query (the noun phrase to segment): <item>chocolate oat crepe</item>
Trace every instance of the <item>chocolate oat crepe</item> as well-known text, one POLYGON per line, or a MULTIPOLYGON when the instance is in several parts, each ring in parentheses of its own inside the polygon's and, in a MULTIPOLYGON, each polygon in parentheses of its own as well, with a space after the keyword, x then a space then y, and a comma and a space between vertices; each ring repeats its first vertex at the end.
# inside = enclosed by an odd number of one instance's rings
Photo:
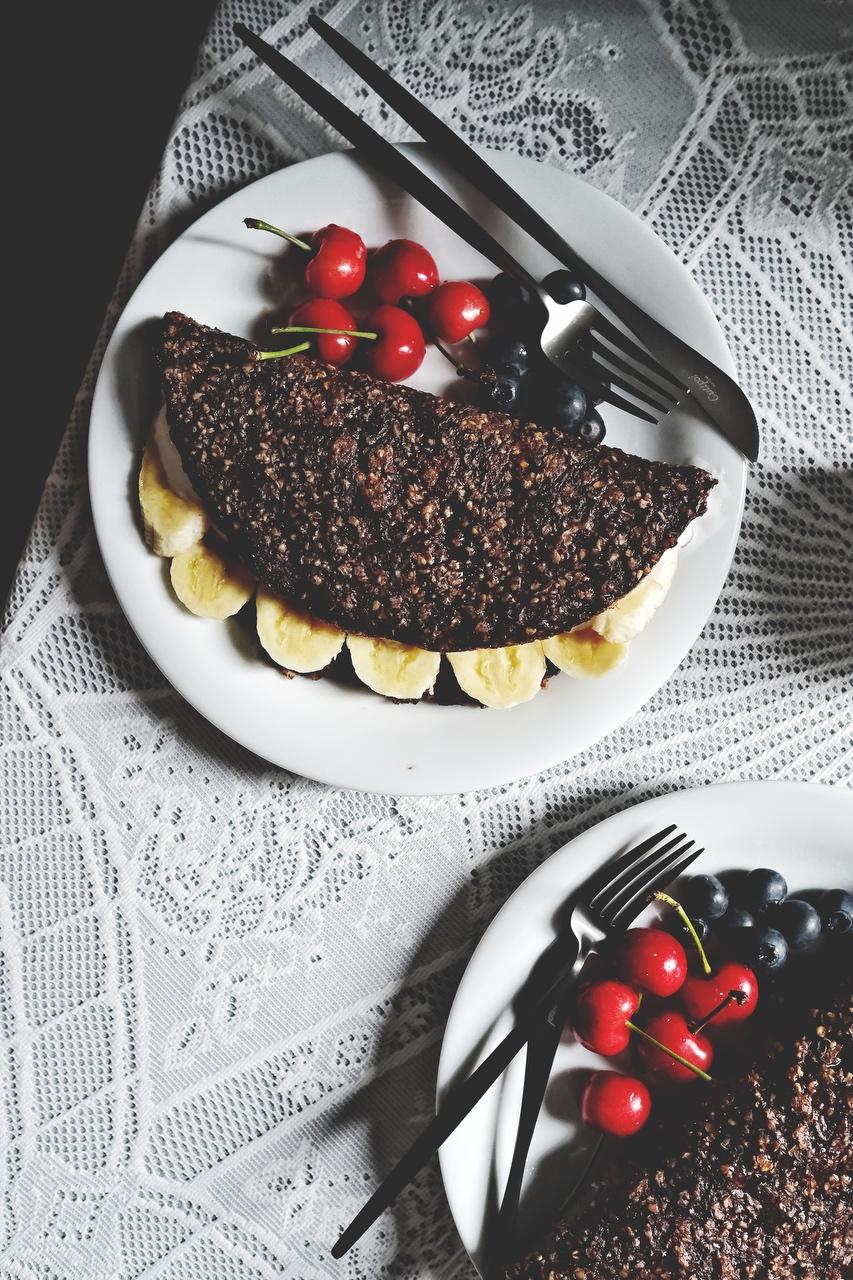
POLYGON ((844 1280, 853 1275, 853 996, 849 978, 838 983, 835 992, 827 990, 828 976, 821 976, 812 985, 812 996, 823 987, 823 1000, 770 1031, 755 1048, 755 1066, 702 1092, 687 1086, 687 1096, 659 1094, 654 1105, 664 1116, 648 1132, 618 1146, 610 1169, 574 1220, 549 1232, 536 1249, 506 1271, 506 1280, 617 1280, 626 1276, 651 1280, 844 1280))
POLYGON ((253 345, 172 312, 167 315, 160 358, 167 419, 186 472, 217 527, 261 583, 284 600, 344 629, 442 652, 501 646, 559 635, 600 613, 630 591, 705 507, 714 479, 699 468, 651 462, 605 446, 584 446, 558 428, 542 428, 298 356, 257 362, 253 345))

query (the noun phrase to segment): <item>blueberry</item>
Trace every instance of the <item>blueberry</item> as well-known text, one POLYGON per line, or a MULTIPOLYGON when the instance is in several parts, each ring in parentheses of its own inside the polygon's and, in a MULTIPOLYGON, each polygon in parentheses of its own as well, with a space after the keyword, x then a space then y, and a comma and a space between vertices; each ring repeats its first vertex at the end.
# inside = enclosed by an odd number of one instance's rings
POLYGON ((750 912, 736 906, 729 906, 728 910, 720 920, 719 927, 722 932, 729 933, 734 930, 754 928, 755 920, 750 912))
POLYGON ((822 895, 818 904, 820 915, 824 930, 833 936, 853 936, 853 894, 844 890, 829 890, 822 895))
POLYGON ((780 972, 786 964, 788 953, 788 945, 783 935, 777 930, 769 926, 762 925, 756 930, 755 959, 758 970, 766 974, 775 974, 780 972))
POLYGON ((486 370, 481 379, 485 400, 490 407, 503 412, 509 412, 518 402, 521 390, 521 380, 517 374, 503 371, 486 370))
POLYGON ((775 928, 763 924, 756 927, 733 931, 731 936, 737 949, 738 957, 753 968, 757 974, 766 976, 778 974, 785 966, 788 954, 788 945, 783 935, 775 928))
POLYGON ((606 434, 606 427, 600 415, 594 409, 590 409, 583 420, 578 424, 573 433, 586 444, 593 445, 601 443, 606 434))
POLYGON ((511 373, 520 377, 525 375, 529 370, 530 356, 528 345, 523 337, 504 336, 495 342, 490 351, 490 360, 494 368, 499 371, 511 373))
POLYGON ((774 909, 771 919, 773 926, 782 933, 792 954, 806 954, 814 950, 818 944, 821 932, 821 918, 816 908, 806 901, 793 898, 789 898, 774 909))
POLYGON ((543 286, 555 301, 562 304, 585 299, 586 291, 582 282, 567 269, 558 269, 547 275, 543 281, 543 286))
POLYGON ((705 874, 698 874, 687 879, 680 890, 680 899, 689 916, 699 916, 709 921, 718 919, 726 913, 729 905, 728 895, 724 885, 716 876, 705 874))
POLYGON ((521 304, 526 307, 530 305, 532 298, 530 289, 514 277, 505 273, 499 273, 488 285, 486 291, 492 310, 499 316, 505 316, 514 308, 521 304))
POLYGON ((553 390, 551 398, 552 402, 552 417, 557 425, 566 428, 577 428, 585 419, 587 412, 587 399, 582 387, 573 383, 559 383, 553 390))
POLYGON ((783 876, 775 870, 764 868, 755 868, 748 873, 738 896, 745 906, 757 914, 783 902, 788 892, 787 884, 783 876))

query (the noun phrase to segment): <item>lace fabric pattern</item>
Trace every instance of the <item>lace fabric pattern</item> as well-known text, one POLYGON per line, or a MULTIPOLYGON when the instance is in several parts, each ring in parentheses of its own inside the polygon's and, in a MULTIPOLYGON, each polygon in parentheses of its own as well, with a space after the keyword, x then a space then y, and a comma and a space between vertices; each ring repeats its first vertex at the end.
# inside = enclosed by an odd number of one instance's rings
POLYGON ((853 491, 850 474, 853 307, 853 7, 841 1, 761 0, 576 0, 365 0, 223 0, 205 40, 44 495, 5 619, 1 665, 3 769, 0 809, 0 1276, 13 1280, 221 1280, 330 1276, 456 1279, 474 1274, 456 1238, 434 1162, 341 1264, 329 1259, 329 1245, 430 1113, 441 1033, 458 979, 483 927, 526 874, 569 838, 616 809, 670 789, 739 778, 789 778, 852 785, 853 491), (326 52, 306 24, 315 7, 405 81, 471 140, 510 149, 578 172, 643 216, 692 270, 720 318, 761 424, 764 454, 751 476, 742 536, 720 604, 678 672, 630 721, 580 758, 512 786, 453 798, 399 799, 338 792, 273 769, 228 741, 175 695, 141 650, 111 594, 93 538, 83 461, 91 391, 114 319, 147 266, 210 203, 274 167, 337 147, 340 141, 239 46, 230 25, 239 18, 284 47, 395 140, 406 133, 326 52))

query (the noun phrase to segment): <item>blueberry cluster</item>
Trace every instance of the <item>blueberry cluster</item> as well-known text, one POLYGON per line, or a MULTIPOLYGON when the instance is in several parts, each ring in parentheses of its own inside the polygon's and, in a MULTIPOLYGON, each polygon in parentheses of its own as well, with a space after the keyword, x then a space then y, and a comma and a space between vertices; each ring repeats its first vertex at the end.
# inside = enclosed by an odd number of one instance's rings
MULTIPOLYGON (((490 407, 517 415, 522 414, 545 425, 559 425, 590 445, 600 443, 605 435, 605 426, 591 399, 580 385, 562 378, 542 354, 539 344, 541 321, 527 287, 509 275, 501 274, 492 279, 487 295, 498 331, 486 350, 490 374, 482 380, 484 393, 490 407)), ((585 299, 585 287, 569 271, 560 269, 544 277, 543 286, 558 303, 585 299)))
POLYGON ((678 897, 693 922, 702 941, 713 931, 725 951, 752 967, 758 975, 776 976, 784 970, 790 959, 814 955, 824 942, 853 944, 853 893, 840 889, 825 891, 809 900, 788 896, 787 882, 779 872, 768 868, 756 868, 740 878, 733 878, 728 888, 720 878, 712 875, 695 875, 684 881, 678 897))

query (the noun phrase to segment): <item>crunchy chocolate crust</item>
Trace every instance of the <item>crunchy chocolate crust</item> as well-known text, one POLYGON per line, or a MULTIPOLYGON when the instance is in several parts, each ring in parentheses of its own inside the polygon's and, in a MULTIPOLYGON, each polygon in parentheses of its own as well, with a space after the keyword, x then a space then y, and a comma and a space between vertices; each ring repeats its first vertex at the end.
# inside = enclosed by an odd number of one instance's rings
POLYGON ((636 1148, 624 1143, 619 1163, 596 1189, 577 1220, 554 1230, 534 1252, 507 1270, 507 1280, 613 1280, 640 1276, 658 1280, 843 1280, 853 1274, 853 999, 848 981, 844 995, 811 1012, 790 1036, 772 1038, 755 1066, 731 1082, 692 1096, 693 1110, 659 1126, 636 1148))
POLYGON ((633 588, 704 508, 715 480, 700 469, 654 463, 605 446, 590 447, 572 441, 558 428, 545 429, 300 357, 258 362, 253 344, 196 323, 179 313, 168 313, 160 357, 168 423, 188 476, 236 553, 271 592, 346 630, 447 651, 515 644, 559 634, 595 616, 633 588))

